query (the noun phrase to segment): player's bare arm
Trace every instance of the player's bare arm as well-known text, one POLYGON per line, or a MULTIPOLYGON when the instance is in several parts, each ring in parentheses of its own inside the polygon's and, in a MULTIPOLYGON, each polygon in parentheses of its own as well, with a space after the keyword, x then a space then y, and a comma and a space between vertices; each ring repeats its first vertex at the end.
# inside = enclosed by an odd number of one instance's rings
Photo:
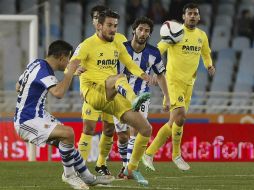
POLYGON ((159 74, 161 75, 157 75, 157 81, 164 95, 165 99, 165 103, 163 105, 163 111, 168 112, 170 109, 170 100, 168 91, 166 79, 164 74, 159 74))

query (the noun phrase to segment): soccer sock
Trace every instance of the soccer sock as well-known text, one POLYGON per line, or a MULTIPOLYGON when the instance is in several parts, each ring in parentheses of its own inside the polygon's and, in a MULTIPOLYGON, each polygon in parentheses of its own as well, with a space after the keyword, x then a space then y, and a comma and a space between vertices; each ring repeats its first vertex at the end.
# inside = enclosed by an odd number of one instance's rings
POLYGON ((150 137, 148 137, 142 136, 139 132, 138 134, 135 141, 133 151, 131 156, 130 161, 128 164, 128 169, 132 170, 136 170, 138 167, 139 161, 140 161, 142 156, 144 153, 147 146, 148 140, 149 142, 150 137))
POLYGON ((128 100, 131 102, 133 102, 133 101, 136 97, 135 93, 134 93, 133 89, 129 84, 126 78, 127 77, 122 77, 118 79, 117 80, 115 84, 115 87, 118 92, 119 93, 123 96, 128 100))
POLYGON ((127 150, 128 142, 123 144, 122 144, 118 141, 117 140, 118 151, 122 160, 124 168, 125 166, 126 168, 127 162, 127 150))
POLYGON ((180 144, 181 146, 181 140, 183 133, 183 126, 179 126, 174 122, 172 126, 172 138, 173 152, 172 156, 173 160, 175 158, 181 154, 181 149, 180 144))
POLYGON ((94 179, 93 173, 92 175, 89 170, 85 164, 82 157, 79 152, 78 150, 74 149, 74 155, 73 153, 74 161, 74 165, 75 171, 76 171, 82 176, 89 179, 94 179))
POLYGON ((64 167, 64 173, 66 177, 67 175, 67 177, 73 174, 74 172, 75 174, 74 166, 73 168, 74 164, 74 157, 73 159, 74 148, 73 144, 66 144, 62 142, 60 142, 59 145, 59 149, 60 155, 62 159, 63 169, 64 167))
POLYGON ((171 135, 172 134, 172 130, 169 125, 168 123, 167 123, 163 125, 158 132, 156 136, 150 145, 147 149, 145 153, 148 155, 153 156, 159 149, 167 140, 171 135))
POLYGON ((85 133, 82 133, 78 144, 78 149, 82 157, 85 161, 87 160, 90 153, 91 147, 91 141, 93 136, 84 134, 85 133))
POLYGON ((99 156, 97 161, 96 166, 101 167, 102 165, 106 165, 106 158, 107 158, 112 147, 113 141, 113 137, 109 137, 107 136, 103 133, 102 133, 99 144, 99 156))
POLYGON ((127 161, 129 162, 131 157, 134 145, 134 144, 136 137, 134 136, 130 136, 128 143, 127 152, 127 161))

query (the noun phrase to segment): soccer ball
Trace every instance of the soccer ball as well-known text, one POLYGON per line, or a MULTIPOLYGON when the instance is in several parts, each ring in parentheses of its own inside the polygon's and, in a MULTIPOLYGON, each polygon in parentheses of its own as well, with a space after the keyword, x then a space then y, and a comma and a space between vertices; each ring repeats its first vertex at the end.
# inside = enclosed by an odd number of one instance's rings
POLYGON ((177 42, 181 41, 184 35, 183 25, 177 22, 173 21, 165 21, 161 27, 160 32, 161 40, 168 43, 173 44, 177 43, 177 42))

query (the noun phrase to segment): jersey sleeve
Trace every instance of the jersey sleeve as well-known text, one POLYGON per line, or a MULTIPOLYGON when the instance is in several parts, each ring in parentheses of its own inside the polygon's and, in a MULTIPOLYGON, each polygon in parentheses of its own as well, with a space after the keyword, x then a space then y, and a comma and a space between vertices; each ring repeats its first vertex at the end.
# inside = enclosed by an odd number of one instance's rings
POLYGON ((159 50, 158 50, 155 55, 155 60, 153 66, 152 64, 152 68, 155 74, 159 75, 161 74, 166 70, 161 57, 159 50))
POLYGON ((157 46, 159 50, 161 55, 163 55, 166 51, 170 45, 171 44, 165 43, 167 42, 160 41, 157 45, 157 46))
POLYGON ((23 84, 22 83, 22 81, 24 77, 24 73, 22 73, 19 78, 18 81, 19 85, 23 84))
POLYGON ((127 41, 127 39, 123 34, 119 33, 118 32, 119 36, 119 40, 122 44, 123 43, 127 41))
POLYGON ((132 74, 137 76, 140 77, 142 76, 140 75, 144 73, 144 72, 132 59, 130 55, 128 53, 124 45, 122 44, 120 44, 119 47, 120 52, 119 59, 120 60, 122 64, 124 64, 127 68, 132 74))
POLYGON ((55 86, 58 82, 58 81, 53 72, 51 71, 46 67, 42 67, 39 72, 38 74, 38 78, 37 79, 39 83, 43 85, 46 89, 48 89, 53 86, 55 86))
MULTIPOLYGON (((77 48, 75 50, 72 57, 71 57, 70 61, 77 59, 81 61, 81 66, 85 67, 83 66, 86 66, 84 64, 87 57, 88 56, 87 45, 84 41, 83 43, 79 44, 77 48)), ((64 73, 68 72, 67 71, 67 69, 65 69, 64 73)))
POLYGON ((212 61, 210 53, 211 53, 211 51, 209 47, 209 44, 207 36, 203 31, 204 40, 201 52, 201 54, 205 67, 207 68, 212 65, 212 61))
POLYGON ((78 44, 80 45, 76 48, 72 57, 71 60, 78 59, 82 61, 83 60, 85 60, 88 54, 87 51, 88 53, 87 48, 87 43, 83 42, 84 43, 78 44))

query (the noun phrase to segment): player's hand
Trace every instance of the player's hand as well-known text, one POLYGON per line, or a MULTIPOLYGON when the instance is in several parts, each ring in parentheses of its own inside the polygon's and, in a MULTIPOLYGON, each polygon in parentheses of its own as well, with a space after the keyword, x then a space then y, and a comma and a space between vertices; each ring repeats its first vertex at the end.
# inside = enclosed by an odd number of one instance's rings
POLYGON ((67 71, 73 74, 74 74, 79 66, 81 61, 77 59, 73 59, 75 60, 70 61, 69 65, 68 63, 66 70, 67 68, 67 71))
POLYGON ((208 72, 210 76, 214 76, 215 72, 215 67, 213 65, 208 67, 208 72))
POLYGON ((166 98, 166 100, 164 104, 163 105, 163 111, 165 112, 169 112, 170 110, 170 99, 168 98, 166 98))
POLYGON ((151 76, 145 73, 142 73, 141 76, 141 78, 149 83, 150 83, 151 79, 151 76))
POLYGON ((79 76, 87 70, 81 66, 79 66, 76 71, 75 74, 75 75, 79 76))
POLYGON ((157 79, 157 75, 155 73, 151 78, 151 82, 150 80, 149 85, 157 85, 158 84, 157 79))

